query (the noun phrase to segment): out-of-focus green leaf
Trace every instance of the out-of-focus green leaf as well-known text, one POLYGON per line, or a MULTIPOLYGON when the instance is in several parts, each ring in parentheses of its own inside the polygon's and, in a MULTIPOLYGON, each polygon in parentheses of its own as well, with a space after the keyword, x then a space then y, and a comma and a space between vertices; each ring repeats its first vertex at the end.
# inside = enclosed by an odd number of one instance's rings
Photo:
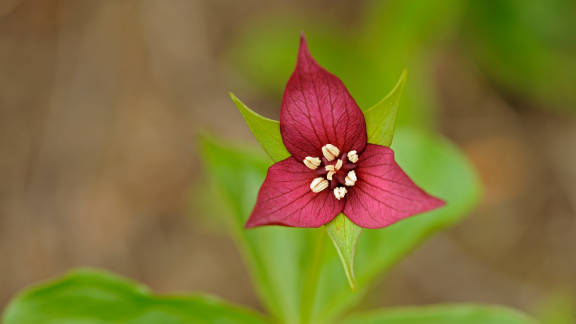
POLYGON ((303 22, 299 17, 287 17, 283 16, 254 22, 246 26, 247 30, 237 41, 230 51, 230 58, 233 68, 241 70, 242 74, 246 77, 261 90, 279 96, 281 95, 288 79, 295 67, 298 51, 300 32, 304 31, 311 47, 312 53, 317 60, 324 66, 335 72, 341 73, 345 71, 352 74, 357 65, 353 62, 362 60, 350 50, 356 44, 352 42, 343 42, 341 38, 353 40, 355 34, 348 33, 337 25, 324 22, 319 23, 311 22, 303 22), (332 69, 337 66, 337 70, 332 69))
POLYGON ((576 311, 576 298, 571 290, 562 290, 560 291, 556 291, 552 294, 547 296, 537 305, 536 310, 537 317, 542 324, 573 324, 574 322, 576 311))
POLYGON ((104 272, 91 270, 83 270, 69 274, 58 280, 34 287, 16 297, 9 305, 4 314, 2 324, 160 324, 165 324, 262 323, 268 322, 254 312, 224 303, 212 297, 201 296, 179 297, 157 296, 150 293, 146 287, 104 272))
POLYGON ((305 289, 310 281, 309 277, 316 255, 317 236, 323 233, 321 229, 305 229, 270 226, 246 230, 244 226, 255 203, 259 187, 263 181, 270 162, 264 155, 255 151, 230 148, 230 145, 223 145, 208 137, 204 137, 201 142, 201 149, 210 177, 218 187, 221 196, 231 209, 231 213, 222 220, 231 223, 231 229, 247 261, 256 287, 262 301, 273 316, 283 323, 299 323, 303 315, 300 310, 305 309, 303 296, 305 289))
POLYGON ((409 218, 383 229, 373 230, 365 229, 358 243, 356 253, 356 276, 358 283, 358 293, 351 293, 349 287, 336 279, 336 275, 339 264, 333 260, 329 261, 321 274, 314 313, 312 318, 318 321, 333 321, 335 316, 357 303, 369 287, 392 266, 434 233, 459 220, 473 207, 479 196, 479 184, 476 174, 463 155, 445 139, 425 132, 412 129, 398 128, 393 146, 397 161, 416 183, 432 194, 444 199, 447 203, 443 208, 409 218))
POLYGON ((269 17, 249 25, 230 52, 234 68, 238 69, 262 90, 277 95, 281 92, 296 62, 299 31, 305 30, 312 55, 320 64, 342 79, 361 107, 369 107, 381 98, 381 90, 393 88, 399 74, 405 69, 410 70, 410 83, 406 85, 406 93, 398 120, 399 125, 426 127, 434 124, 437 102, 433 77, 435 50, 456 31, 462 11, 462 0, 429 1, 425 0, 392 0, 388 1, 374 0, 365 4, 364 16, 358 28, 344 28, 340 25, 320 20, 303 22, 301 16, 291 17, 269 17))
POLYGON ((235 95, 231 93, 230 96, 238 109, 241 113, 248 126, 260 145, 264 150, 275 162, 280 161, 290 156, 290 154, 286 149, 282 141, 279 125, 279 122, 265 117, 255 112, 238 99, 235 95))
POLYGON ((408 307, 387 309, 373 312, 366 314, 353 316, 343 322, 343 324, 537 324, 534 320, 523 314, 513 310, 502 307, 495 306, 471 305, 444 305, 420 307, 408 307))
MULTIPOLYGON (((384 86, 392 86, 396 80, 396 76, 404 69, 410 70, 410 81, 405 90, 405 99, 398 117, 398 124, 422 127, 428 127, 436 122, 436 112, 438 104, 434 75, 434 52, 456 32, 462 10, 462 0, 431 1, 423 0, 406 1, 400 0, 383 1, 377 0, 372 0, 367 3, 365 11, 364 27, 360 33, 363 40, 362 46, 357 49, 370 54, 369 65, 364 67, 363 73, 370 73, 370 77, 363 77, 361 73, 349 81, 354 83, 361 82, 361 89, 352 89, 354 96, 368 97, 378 91, 373 88, 384 86), (374 80, 372 74, 377 74, 374 80)), ((377 98, 371 97, 370 103, 377 98)))
POLYGON ((576 102, 576 93, 573 88, 576 83, 576 36, 576 7, 573 0, 526 1, 519 0, 503 0, 499 1, 469 1, 464 22, 464 31, 467 48, 472 57, 478 62, 483 72, 505 91, 520 96, 527 102, 539 102, 545 108, 559 108, 574 109, 576 102))

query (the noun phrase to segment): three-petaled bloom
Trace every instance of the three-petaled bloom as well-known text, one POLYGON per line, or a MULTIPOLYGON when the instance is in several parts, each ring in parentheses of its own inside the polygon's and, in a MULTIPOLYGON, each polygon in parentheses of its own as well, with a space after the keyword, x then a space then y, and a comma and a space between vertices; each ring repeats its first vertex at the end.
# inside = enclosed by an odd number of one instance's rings
POLYGON ((266 225, 280 225, 298 227, 318 227, 328 223, 342 212, 356 225, 366 228, 381 228, 413 215, 441 207, 445 202, 426 193, 413 182, 395 162, 393 151, 387 147, 367 143, 366 123, 362 112, 341 81, 335 76, 320 66, 312 57, 302 36, 295 70, 288 82, 283 97, 280 118, 280 126, 283 143, 292 156, 269 167, 266 178, 259 192, 257 202, 247 224, 248 228, 266 225))

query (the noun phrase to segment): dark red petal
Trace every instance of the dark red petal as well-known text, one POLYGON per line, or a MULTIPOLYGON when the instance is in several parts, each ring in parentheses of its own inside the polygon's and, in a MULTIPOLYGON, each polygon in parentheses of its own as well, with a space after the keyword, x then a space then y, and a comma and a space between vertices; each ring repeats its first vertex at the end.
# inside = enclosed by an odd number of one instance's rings
POLYGON ((296 227, 319 227, 329 222, 343 210, 344 202, 336 199, 329 188, 319 193, 313 193, 309 186, 313 179, 317 177, 316 173, 305 166, 300 162, 291 157, 273 165, 269 168, 267 176, 259 192, 256 205, 246 225, 249 228, 265 225, 280 225, 296 227))
POLYGON ((387 226, 410 216, 438 208, 444 205, 443 201, 428 194, 419 187, 411 180, 394 160, 394 153, 390 148, 378 145, 368 144, 365 151, 360 157, 356 171, 358 181, 349 191, 346 197, 346 205, 344 209, 344 214, 357 225, 367 228, 379 228, 387 226))
POLYGON ((303 35, 302 35, 296 68, 288 82, 283 97, 280 118, 280 126, 284 143, 289 152, 300 161, 307 156, 322 157, 321 147, 327 144, 332 144, 336 146, 343 152, 354 150, 362 152, 366 144, 367 137, 365 120, 362 112, 341 81, 335 76, 323 68, 312 58, 303 35))

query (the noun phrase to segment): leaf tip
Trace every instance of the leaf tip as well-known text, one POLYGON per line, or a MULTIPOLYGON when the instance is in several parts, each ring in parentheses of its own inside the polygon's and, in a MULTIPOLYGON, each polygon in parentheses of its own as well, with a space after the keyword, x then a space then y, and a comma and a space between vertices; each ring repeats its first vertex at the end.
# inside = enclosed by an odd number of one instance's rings
POLYGON ((229 95, 236 107, 242 115, 247 122, 247 116, 244 114, 248 114, 246 113, 250 112, 254 114, 257 114, 253 111, 247 106, 236 96, 231 92, 229 92, 229 95))
POLYGON ((405 67, 402 71, 398 80, 392 91, 393 92, 394 92, 398 91, 398 95, 399 97, 402 93, 404 86, 406 83, 408 72, 406 68, 405 67))
POLYGON ((239 102, 240 104, 241 102, 237 96, 232 92, 228 92, 229 96, 234 103, 238 106, 239 102))
POLYGON ((353 293, 356 293, 357 291, 357 284, 355 278, 353 278, 349 281, 349 285, 353 293))
POLYGON ((399 82, 400 82, 404 83, 407 78, 408 72, 409 71, 405 68, 404 68, 401 73, 399 80, 399 82))

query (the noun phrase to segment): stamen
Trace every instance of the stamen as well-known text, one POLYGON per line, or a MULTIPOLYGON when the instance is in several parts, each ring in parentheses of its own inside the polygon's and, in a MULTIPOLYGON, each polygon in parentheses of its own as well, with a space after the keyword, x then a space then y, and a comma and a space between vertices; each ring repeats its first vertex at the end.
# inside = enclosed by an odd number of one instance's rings
POLYGON ((329 186, 329 181, 321 177, 318 177, 313 180, 310 185, 310 189, 315 193, 321 192, 329 186))
POLYGON ((359 158, 356 150, 351 150, 353 151, 348 152, 347 156, 349 161, 353 163, 355 163, 357 162, 359 158))
POLYGON ((328 161, 332 161, 337 157, 340 155, 340 150, 335 146, 331 144, 327 144, 322 147, 322 152, 324 156, 328 161))
POLYGON ((345 197, 346 193, 347 193, 347 189, 344 187, 335 187, 333 193, 334 191, 334 194, 335 198, 339 200, 345 197))
POLYGON ((354 186, 356 181, 357 181, 357 177, 354 170, 350 171, 349 171, 345 179, 345 185, 348 186, 354 186))
POLYGON ((327 179, 331 181, 333 180, 333 175, 337 173, 333 170, 330 170, 327 175, 327 179))
POLYGON ((326 165, 325 168, 325 170, 329 172, 331 171, 335 171, 335 166, 333 165, 326 165))
POLYGON ((303 161, 304 164, 309 168, 313 170, 317 169, 320 165, 321 164, 321 160, 317 157, 313 157, 307 156, 303 161))

